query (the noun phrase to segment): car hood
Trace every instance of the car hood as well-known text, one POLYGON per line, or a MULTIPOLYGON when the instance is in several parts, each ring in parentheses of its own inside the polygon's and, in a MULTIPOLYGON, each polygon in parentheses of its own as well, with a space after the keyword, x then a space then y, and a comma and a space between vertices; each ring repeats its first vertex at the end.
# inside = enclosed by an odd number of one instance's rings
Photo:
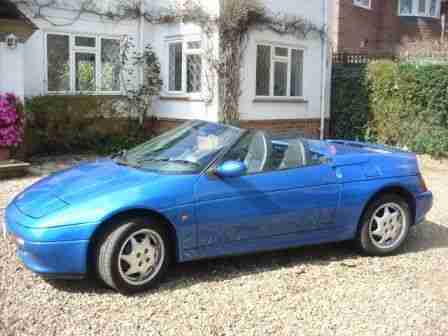
POLYGON ((41 180, 27 189, 15 198, 15 204, 22 213, 34 218, 40 218, 52 212, 62 209, 68 205, 76 203, 82 200, 86 200, 119 190, 124 190, 143 183, 147 184, 156 181, 163 176, 154 173, 142 171, 128 167, 121 166, 110 160, 100 160, 95 162, 82 164, 73 168, 53 174, 41 180))

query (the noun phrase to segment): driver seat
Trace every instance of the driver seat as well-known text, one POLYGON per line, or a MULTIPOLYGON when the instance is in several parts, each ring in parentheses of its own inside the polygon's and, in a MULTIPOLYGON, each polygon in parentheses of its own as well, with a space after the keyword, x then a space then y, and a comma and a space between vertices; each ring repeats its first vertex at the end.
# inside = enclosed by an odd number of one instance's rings
POLYGON ((266 167, 271 155, 271 149, 272 151, 271 143, 268 139, 265 133, 261 131, 257 131, 253 136, 250 144, 248 148, 248 152, 244 160, 248 173, 256 173, 261 172, 266 169, 266 167))

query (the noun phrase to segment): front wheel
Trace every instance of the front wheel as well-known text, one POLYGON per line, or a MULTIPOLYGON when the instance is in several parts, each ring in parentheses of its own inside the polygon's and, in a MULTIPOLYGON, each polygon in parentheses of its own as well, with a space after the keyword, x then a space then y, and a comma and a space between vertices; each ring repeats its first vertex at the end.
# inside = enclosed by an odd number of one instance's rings
POLYGON ((397 195, 385 195, 380 197, 369 205, 362 219, 359 233, 357 239, 359 247, 366 253, 373 256, 382 256, 392 254, 402 246, 408 235, 411 221, 411 213, 409 205, 403 198, 397 195))
POLYGON ((171 260, 170 245, 169 238, 164 226, 158 223, 140 219, 133 219, 124 221, 115 225, 103 238, 98 246, 97 255, 97 270, 100 277, 107 285, 125 294, 130 294, 146 290, 156 285, 163 277, 167 270, 171 260))

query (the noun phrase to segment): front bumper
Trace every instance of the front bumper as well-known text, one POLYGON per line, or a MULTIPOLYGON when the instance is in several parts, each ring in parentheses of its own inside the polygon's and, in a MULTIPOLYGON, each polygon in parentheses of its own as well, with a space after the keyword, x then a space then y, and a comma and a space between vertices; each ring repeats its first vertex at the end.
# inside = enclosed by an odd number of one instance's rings
POLYGON ((419 194, 416 198, 416 214, 415 223, 417 224, 422 223, 425 219, 426 214, 430 211, 433 205, 433 195, 430 191, 423 193, 419 194))
POLYGON ((47 278, 82 278, 87 272, 87 263, 89 239, 97 226, 97 223, 91 223, 50 228, 35 228, 31 227, 33 219, 23 214, 14 204, 10 204, 7 208, 5 214, 5 220, 7 233, 13 236, 17 247, 17 255, 26 268, 47 278))
POLYGON ((88 241, 59 242, 55 243, 39 243, 24 241, 23 246, 17 245, 17 256, 28 269, 47 278, 82 278, 86 273, 86 268, 88 241))

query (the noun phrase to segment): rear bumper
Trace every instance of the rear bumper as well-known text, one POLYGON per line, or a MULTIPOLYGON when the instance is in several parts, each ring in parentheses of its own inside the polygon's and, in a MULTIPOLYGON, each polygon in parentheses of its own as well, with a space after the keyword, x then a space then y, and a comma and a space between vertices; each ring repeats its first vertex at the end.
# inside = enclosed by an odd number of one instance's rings
POLYGON ((25 267, 34 272, 47 278, 62 278, 66 279, 81 278, 85 276, 87 272, 87 264, 89 240, 88 238, 97 226, 97 223, 92 223, 50 228, 36 228, 30 227, 32 219, 20 212, 14 204, 10 204, 7 208, 5 214, 5 220, 7 233, 13 237, 17 248, 16 254, 25 267))
POLYGON ((426 214, 430 211, 433 205, 433 195, 430 191, 423 193, 419 194, 416 198, 416 213, 415 224, 417 224, 422 223, 425 219, 426 214))

